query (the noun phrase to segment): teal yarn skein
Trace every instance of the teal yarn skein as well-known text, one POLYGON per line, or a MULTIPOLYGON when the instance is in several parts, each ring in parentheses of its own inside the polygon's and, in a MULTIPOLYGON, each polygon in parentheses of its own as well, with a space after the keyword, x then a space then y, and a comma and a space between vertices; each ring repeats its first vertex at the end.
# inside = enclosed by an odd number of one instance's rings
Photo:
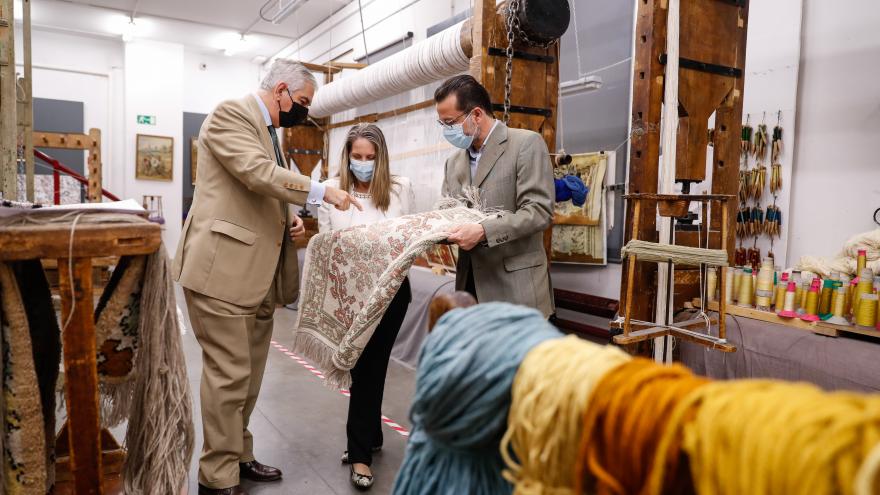
POLYGON ((539 343, 563 336, 537 310, 505 303, 488 303, 450 311, 440 319, 421 350, 416 382, 416 393, 409 413, 413 428, 407 447, 404 460, 395 482, 393 495, 455 494, 509 495, 513 488, 501 475, 504 465, 499 450, 511 403, 511 388, 518 367, 529 351, 539 343))

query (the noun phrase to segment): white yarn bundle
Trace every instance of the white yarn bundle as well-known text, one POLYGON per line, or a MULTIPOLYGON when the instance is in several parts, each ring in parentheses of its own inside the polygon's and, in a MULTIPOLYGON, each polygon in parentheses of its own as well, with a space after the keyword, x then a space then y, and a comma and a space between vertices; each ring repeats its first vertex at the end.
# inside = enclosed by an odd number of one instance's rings
POLYGON ((469 58, 465 53, 460 42, 463 23, 459 23, 411 47, 367 67, 355 73, 321 87, 314 99, 309 112, 311 116, 320 118, 383 99, 465 71, 469 66, 469 58))

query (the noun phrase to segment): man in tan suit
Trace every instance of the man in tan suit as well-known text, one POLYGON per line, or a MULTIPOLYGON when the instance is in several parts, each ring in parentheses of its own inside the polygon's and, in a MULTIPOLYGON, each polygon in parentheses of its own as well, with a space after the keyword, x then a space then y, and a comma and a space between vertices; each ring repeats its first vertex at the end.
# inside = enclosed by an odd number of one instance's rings
POLYGON ((240 477, 258 481, 273 481, 281 478, 280 470, 258 463, 253 456, 253 437, 247 428, 261 385, 273 327, 273 316, 276 305, 293 303, 298 293, 298 260, 292 238, 305 232, 300 218, 290 212, 288 205, 327 202, 342 210, 359 205, 348 193, 313 182, 309 178, 288 169, 278 143, 275 127, 289 127, 305 120, 316 86, 314 76, 299 63, 282 60, 274 62, 256 94, 221 103, 206 119, 199 133, 198 175, 193 204, 185 223, 172 268, 174 277, 183 286, 191 324, 204 353, 200 395, 204 437, 199 473, 199 495, 247 493, 239 485, 240 477))
POLYGON ((502 209, 502 213, 479 224, 462 225, 452 232, 447 240, 458 245, 461 250, 457 266, 456 289, 471 292, 479 302, 504 301, 536 308, 547 317, 554 311, 547 258, 543 243, 543 233, 551 224, 554 193, 553 172, 547 147, 541 136, 533 131, 509 128, 493 117, 490 98, 485 88, 469 75, 460 75, 448 80, 435 91, 436 110, 446 139, 458 149, 445 162, 445 177, 442 191, 444 196, 459 197, 467 185, 480 189, 482 202, 488 207, 502 209))

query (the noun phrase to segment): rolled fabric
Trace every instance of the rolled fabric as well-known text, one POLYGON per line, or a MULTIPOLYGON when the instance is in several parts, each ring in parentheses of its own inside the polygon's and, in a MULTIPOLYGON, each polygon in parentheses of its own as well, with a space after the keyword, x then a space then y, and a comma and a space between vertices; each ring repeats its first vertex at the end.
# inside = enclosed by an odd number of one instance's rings
POLYGON ((451 311, 442 317, 426 340, 420 355, 415 394, 410 414, 413 427, 404 458, 393 489, 394 495, 455 494, 505 495, 511 493, 512 487, 502 476, 503 462, 498 448, 506 426, 511 400, 511 387, 518 368, 527 353, 539 343, 562 336, 537 310, 505 303, 488 303, 451 311))

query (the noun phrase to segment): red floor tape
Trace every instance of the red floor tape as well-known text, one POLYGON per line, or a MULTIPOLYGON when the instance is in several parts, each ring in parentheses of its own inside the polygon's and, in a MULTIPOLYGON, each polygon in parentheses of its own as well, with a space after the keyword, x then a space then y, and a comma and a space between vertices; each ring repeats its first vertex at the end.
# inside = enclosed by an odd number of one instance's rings
MULTIPOLYGON (((271 341, 272 346, 302 366, 317 377, 323 379, 324 375, 317 369, 306 361, 289 350, 289 349, 275 341, 271 341)), ((383 423, 396 432, 405 437, 408 437, 410 433, 407 429, 386 416, 383 414, 381 418, 383 423)), ((351 397, 348 390, 340 390, 341 394, 347 397, 351 397)))

